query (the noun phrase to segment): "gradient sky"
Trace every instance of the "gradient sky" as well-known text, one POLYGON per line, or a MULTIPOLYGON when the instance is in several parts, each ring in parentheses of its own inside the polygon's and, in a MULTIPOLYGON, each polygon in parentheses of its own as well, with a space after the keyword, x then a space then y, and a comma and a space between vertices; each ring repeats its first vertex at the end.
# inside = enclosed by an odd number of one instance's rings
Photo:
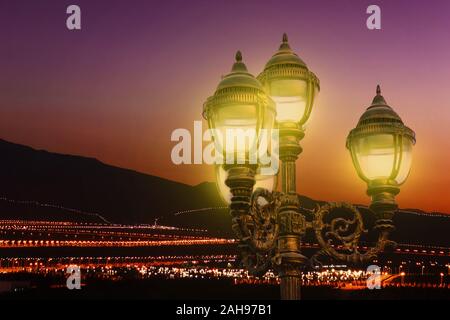
POLYGON ((345 146, 345 138, 374 97, 376 84, 380 83, 385 99, 417 134, 412 171, 397 200, 401 207, 450 212, 450 35, 450 1, 344 1, 240 1, 236 0, 144 1, 57 0, 49 1, 0 0, 0 138, 50 151, 95 157, 107 163, 191 184, 214 179, 213 168, 205 165, 172 165, 169 153, 175 144, 169 140, 175 128, 192 128, 194 120, 201 120, 202 103, 213 92, 222 75, 229 72, 236 50, 240 49, 250 72, 258 74, 279 45, 283 31, 288 33, 291 46, 321 79, 321 92, 302 144, 304 150, 298 162, 298 193, 322 200, 368 203, 365 184, 357 177, 345 146), (82 31, 68 31, 65 25, 66 7, 71 4, 80 5, 82 12, 82 31), (378 3, 382 12, 382 30, 372 32, 366 28, 366 7, 378 3))

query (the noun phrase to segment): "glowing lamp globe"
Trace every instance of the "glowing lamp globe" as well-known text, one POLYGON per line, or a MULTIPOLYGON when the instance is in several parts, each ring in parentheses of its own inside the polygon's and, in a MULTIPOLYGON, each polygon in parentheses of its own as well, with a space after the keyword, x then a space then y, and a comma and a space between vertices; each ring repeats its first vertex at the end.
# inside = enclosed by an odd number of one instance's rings
POLYGON ((377 85, 377 93, 372 103, 367 109, 361 117, 356 127, 348 135, 346 146, 350 152, 354 165, 359 176, 371 186, 380 185, 385 185, 398 186, 404 183, 409 174, 412 160, 412 147, 415 143, 415 134, 410 128, 406 127, 401 119, 398 115, 386 102, 381 93, 380 87, 377 85))
POLYGON ((288 38, 284 33, 282 43, 278 50, 267 63, 263 72, 257 77, 264 86, 265 90, 275 103, 277 112, 276 121, 279 123, 294 123, 301 126, 306 123, 310 116, 315 98, 319 90, 319 79, 308 68, 305 63, 301 60, 297 54, 293 52, 288 43, 288 38))
POLYGON ((270 131, 273 127, 275 115, 275 106, 272 100, 266 95, 260 82, 252 75, 248 72, 246 67, 242 60, 242 54, 238 51, 236 55, 236 60, 230 73, 222 78, 213 96, 209 97, 204 105, 203 114, 208 121, 209 128, 213 129, 213 137, 216 150, 225 156, 232 155, 237 159, 247 161, 249 157, 249 153, 254 151, 256 154, 259 143, 259 136, 263 128, 270 131))

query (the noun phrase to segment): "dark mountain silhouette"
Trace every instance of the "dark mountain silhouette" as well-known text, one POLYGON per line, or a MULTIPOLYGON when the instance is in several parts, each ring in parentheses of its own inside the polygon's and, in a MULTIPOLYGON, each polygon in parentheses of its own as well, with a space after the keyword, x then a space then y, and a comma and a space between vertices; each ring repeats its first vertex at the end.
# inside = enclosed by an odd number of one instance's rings
MULTIPOLYGON (((215 184, 207 182, 194 186, 184 184, 130 170, 107 165, 95 159, 77 156, 52 153, 0 140, 0 219, 29 219, 62 221, 103 222, 124 223, 129 224, 146 223, 151 224, 157 219, 160 224, 180 225, 206 228, 216 235, 231 236, 230 216, 219 196, 215 184)), ((417 243, 449 246, 447 234, 450 226, 450 218, 445 215, 428 215, 416 209, 401 211, 395 217, 397 230, 393 236, 394 240, 404 243, 417 243)), ((302 206, 312 209, 319 202, 306 197, 301 197, 302 206)), ((367 209, 361 207, 361 212, 368 226, 373 225, 373 217, 367 209)), ((312 235, 308 234, 306 240, 312 240, 312 235)))
MULTIPOLYGON (((199 206, 210 207, 221 205, 219 195, 206 183, 195 186, 191 186, 134 171, 111 166, 92 158, 52 153, 0 140, 0 197, 17 200, 33 200, 43 204, 61 205, 67 208, 76 208, 84 212, 99 213, 109 221, 119 223, 152 223, 156 217, 163 217, 179 211, 198 208, 199 206)), ((96 219, 96 217, 84 214, 79 214, 56 208, 37 206, 40 212, 45 211, 55 211, 53 218, 58 219, 58 211, 63 211, 65 219, 68 215, 73 219, 96 219)), ((28 211, 33 211, 34 204, 11 203, 3 201, 2 207, 15 206, 28 207, 28 211)), ((9 212, 3 209, 0 217, 8 218, 9 212)))

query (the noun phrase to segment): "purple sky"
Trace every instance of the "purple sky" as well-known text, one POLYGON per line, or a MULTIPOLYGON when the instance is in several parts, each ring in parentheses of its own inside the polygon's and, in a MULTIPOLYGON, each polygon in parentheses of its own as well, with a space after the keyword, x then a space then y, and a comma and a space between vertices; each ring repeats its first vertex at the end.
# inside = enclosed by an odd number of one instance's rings
POLYGON ((345 147, 345 138, 374 96, 376 84, 380 83, 386 100, 417 133, 418 143, 415 149, 413 170, 399 197, 401 207, 417 207, 429 210, 450 211, 450 175, 447 167, 450 162, 450 106, 448 93, 450 82, 450 1, 257 1, 217 0, 165 1, 58 0, 48 1, 0 0, 0 138, 54 151, 95 157, 105 162, 192 184, 213 179, 213 169, 206 166, 173 166, 170 160, 170 151, 174 144, 170 140, 171 131, 179 127, 192 128, 194 119, 199 121, 203 102, 214 90, 222 74, 229 72, 236 50, 240 49, 250 72, 257 74, 277 48, 283 32, 287 32, 291 45, 321 80, 321 93, 303 143, 304 151, 298 165, 298 192, 325 200, 340 200, 366 202, 365 187, 355 174, 345 147), (68 31, 65 25, 66 7, 71 4, 80 5, 82 12, 82 31, 68 31), (380 5, 382 15, 382 30, 371 31, 366 28, 366 7, 371 4, 380 5))

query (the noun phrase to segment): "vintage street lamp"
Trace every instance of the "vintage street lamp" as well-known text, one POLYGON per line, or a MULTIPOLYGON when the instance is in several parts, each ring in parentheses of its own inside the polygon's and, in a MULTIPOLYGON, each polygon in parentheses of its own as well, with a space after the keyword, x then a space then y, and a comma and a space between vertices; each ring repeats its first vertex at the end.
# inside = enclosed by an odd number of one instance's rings
POLYGON ((290 126, 296 126, 301 129, 310 117, 315 96, 319 90, 319 81, 315 75, 311 72, 297 54, 293 52, 289 45, 287 36, 285 33, 279 49, 266 64, 264 70, 258 77, 267 92, 275 102, 277 114, 276 119, 280 125, 290 124, 290 126))
POLYGON ((345 203, 327 203, 312 210, 301 207, 296 190, 295 162, 302 150, 299 144, 304 135, 304 126, 311 113, 315 96, 319 90, 319 80, 289 46, 287 36, 283 34, 283 41, 279 49, 266 65, 263 72, 256 79, 249 73, 238 51, 231 73, 223 77, 214 94, 204 103, 203 114, 213 132, 216 151, 227 161, 221 166, 216 166, 217 183, 222 196, 229 205, 232 218, 232 227, 238 239, 243 263, 252 275, 263 275, 270 267, 277 271, 281 279, 281 299, 300 299, 300 290, 302 271, 305 267, 320 264, 320 259, 325 257, 351 264, 360 264, 370 262, 391 243, 388 237, 393 228, 392 217, 397 208, 394 198, 409 172, 411 161, 411 149, 415 139, 413 131, 404 126, 397 114, 387 105, 378 88, 372 104, 362 116, 357 127, 350 132, 347 142, 355 166, 360 177, 368 183, 368 193, 372 198, 371 210, 375 216, 378 239, 376 246, 360 253, 358 246, 361 235, 365 230, 361 214, 353 205, 345 203), (261 175, 262 164, 252 161, 252 155, 261 144, 260 134, 263 129, 270 130, 275 126, 279 131, 279 159, 281 163, 281 192, 276 191, 275 177, 261 175), (321 248, 310 260, 301 253, 301 240, 307 230, 312 230, 321 248), (238 135, 228 135, 227 131, 239 129, 238 135), (243 145, 235 144, 235 140, 247 140, 243 145), (336 217, 336 213, 344 215, 336 217))
POLYGON ((279 253, 279 271, 281 282, 281 298, 286 299, 300 299, 301 266, 305 264, 307 258, 301 254, 301 238, 306 230, 305 219, 298 209, 299 205, 296 187, 296 161, 302 149, 299 143, 304 136, 304 125, 311 115, 314 99, 319 89, 319 80, 299 57, 289 46, 287 34, 283 34, 282 43, 277 51, 266 64, 264 70, 258 77, 268 94, 276 104, 276 119, 279 131, 279 151, 281 163, 281 173, 282 191, 285 196, 282 199, 278 218, 280 226, 277 249, 279 253))
POLYGON ((258 152, 259 138, 262 128, 269 131, 273 128, 275 115, 275 106, 272 100, 266 94, 260 82, 252 75, 248 71, 242 60, 242 55, 239 50, 236 54, 236 60, 230 73, 224 77, 218 86, 213 96, 209 97, 204 105, 203 115, 208 121, 209 128, 213 130, 213 136, 216 152, 223 156, 224 163, 222 168, 216 168, 219 189, 225 202, 231 201, 230 206, 232 218, 232 228, 240 240, 240 248, 243 253, 254 251, 254 246, 248 240, 252 231, 251 198, 254 190, 255 180, 259 166, 257 162, 251 161, 252 156, 258 152), (240 139, 245 141, 240 145, 235 141, 240 139))
POLYGON ((388 235, 394 228, 392 219, 397 207, 395 197, 400 191, 399 186, 404 183, 409 174, 412 160, 412 147, 415 143, 415 133, 409 128, 404 125, 401 119, 397 114, 386 102, 378 84, 376 94, 371 104, 360 118, 356 128, 350 131, 347 140, 346 147, 350 151, 353 163, 360 178, 368 184, 367 194, 372 197, 371 209, 376 213, 376 228, 380 233, 379 244, 381 252, 385 245, 389 244, 388 235))

